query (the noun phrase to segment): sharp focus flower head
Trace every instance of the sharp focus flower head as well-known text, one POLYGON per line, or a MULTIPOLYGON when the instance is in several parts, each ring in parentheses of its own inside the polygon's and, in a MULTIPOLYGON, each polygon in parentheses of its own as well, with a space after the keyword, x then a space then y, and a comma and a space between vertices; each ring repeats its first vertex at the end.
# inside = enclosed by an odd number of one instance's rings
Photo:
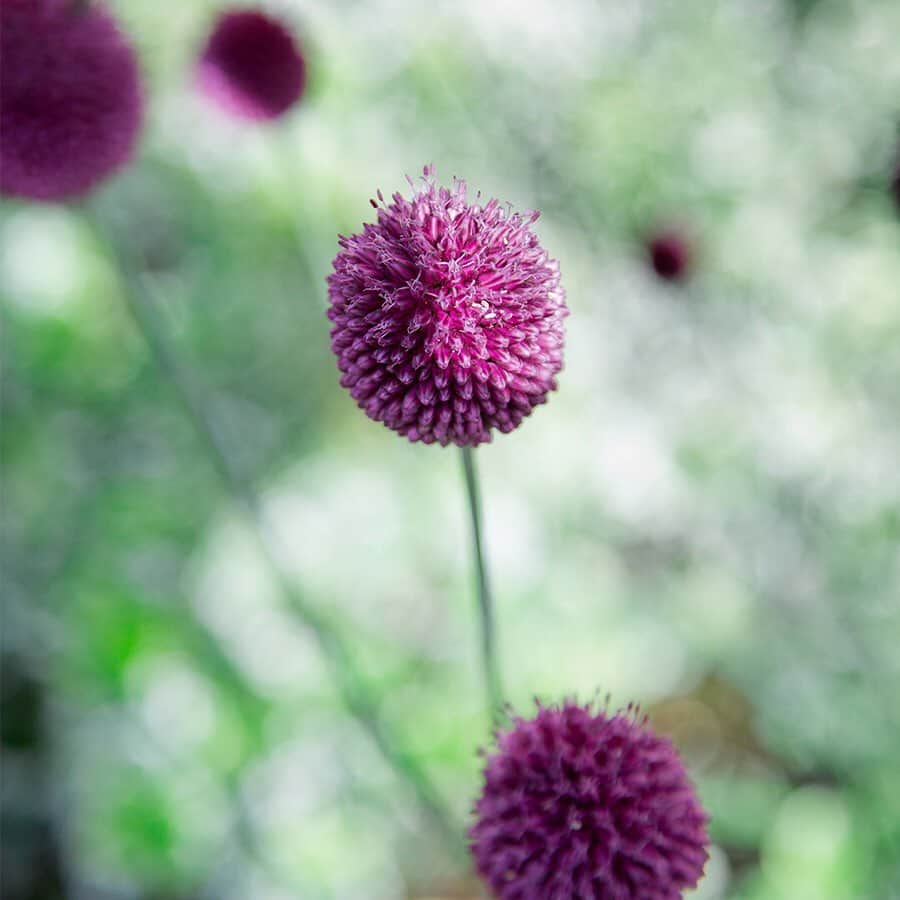
POLYGON ((647 243, 647 253, 650 264, 659 278, 669 281, 680 281, 686 277, 689 271, 692 260, 691 248, 686 238, 676 230, 664 230, 656 233, 650 237, 647 243))
POLYGON ((101 2, 79 7, 70 0, 1 0, 0 15, 0 193, 40 201, 65 200, 85 194, 131 158, 142 119, 142 96, 137 64, 133 50, 101 2))
POLYGON ((516 214, 496 201, 469 203, 465 181, 456 180, 450 188, 435 185, 432 167, 425 167, 422 183, 408 200, 396 192, 387 204, 379 191, 377 220, 352 237, 340 236, 340 249, 328 280, 332 344, 345 386, 366 414, 412 440, 471 446, 490 440, 492 429, 510 432, 556 387, 556 375, 562 367, 563 320, 567 313, 557 262, 550 259, 530 227, 539 214, 516 214))
POLYGON ((214 25, 198 64, 198 83, 204 94, 229 113, 239 118, 258 121, 275 119, 287 112, 301 97, 306 81, 306 63, 291 30, 278 20, 256 9, 232 9, 221 14, 214 25))
POLYGON ((676 900, 684 889, 695 886, 702 875, 707 855, 707 818, 672 744, 653 733, 632 708, 613 715, 568 701, 557 707, 539 706, 534 719, 516 718, 512 729, 498 734, 496 751, 486 760, 483 791, 475 807, 476 820, 469 833, 478 872, 501 900, 676 900))

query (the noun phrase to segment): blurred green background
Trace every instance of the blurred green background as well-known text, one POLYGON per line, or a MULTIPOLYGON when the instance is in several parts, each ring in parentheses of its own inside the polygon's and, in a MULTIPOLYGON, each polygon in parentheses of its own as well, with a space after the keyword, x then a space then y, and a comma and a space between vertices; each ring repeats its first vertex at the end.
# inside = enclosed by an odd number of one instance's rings
POLYGON ((325 283, 339 234, 359 230, 376 189, 403 190, 425 162, 485 193, 543 213, 536 230, 561 267, 572 313, 560 390, 519 429, 478 451, 509 701, 525 712, 535 697, 610 695, 614 707, 636 699, 680 746, 713 817, 714 850, 696 900, 897 900, 900 892, 900 224, 887 188, 898 131, 900 3, 895 0, 645 0, 285 2, 271 6, 294 24, 309 55, 311 83, 302 104, 278 126, 235 125, 193 93, 191 67, 217 4, 118 0, 113 5, 137 43, 148 82, 149 110, 140 159, 82 209, 4 203, 0 215, 2 317, 3 879, 9 900, 224 900, 478 898, 480 890, 339 700, 328 668, 230 500, 208 451, 130 316, 124 293, 136 282, 242 476, 251 482, 294 589, 339 628, 380 697, 381 714, 465 818, 479 786, 477 749, 487 743, 459 451, 409 444, 365 418, 341 388, 329 347, 325 283), (695 266, 684 285, 661 283, 645 263, 643 237, 656 226, 678 226, 695 247, 695 266))

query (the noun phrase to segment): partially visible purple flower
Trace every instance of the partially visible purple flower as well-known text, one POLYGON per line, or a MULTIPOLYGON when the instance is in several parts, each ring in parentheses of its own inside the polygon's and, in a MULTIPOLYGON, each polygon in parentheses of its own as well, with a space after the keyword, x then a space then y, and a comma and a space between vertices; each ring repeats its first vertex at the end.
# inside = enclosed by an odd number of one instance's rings
POLYGON ((198 63, 197 78, 201 91, 227 112, 240 118, 258 121, 275 119, 283 115, 301 98, 306 82, 306 65, 304 57, 290 29, 284 23, 257 9, 233 9, 222 13, 216 21, 198 63))
POLYGON ((71 0, 1 0, 0 13, 0 193, 40 201, 60 201, 84 195, 131 158, 142 120, 142 95, 135 53, 102 2, 96 2, 79 9, 71 0))
POLYGON ((367 415, 414 441, 471 446, 490 440, 492 429, 510 432, 557 386, 555 377, 562 367, 563 320, 567 312, 557 261, 551 260, 531 228, 539 213, 516 214, 496 201, 468 203, 465 181, 455 180, 451 189, 435 185, 431 167, 425 167, 422 184, 408 200, 396 192, 388 205, 379 191, 376 224, 365 224, 361 233, 339 239, 341 249, 328 279, 332 343, 344 385, 367 415))
POLYGON ((685 236, 674 230, 663 230, 656 233, 647 240, 646 250, 649 262, 658 277, 668 281, 679 281, 685 278, 689 272, 692 259, 691 247, 685 236))
POLYGON ((512 729, 498 734, 496 751, 486 759, 483 791, 475 807, 476 820, 469 832, 477 870, 501 900, 678 900, 683 890, 697 885, 708 856, 707 818, 672 743, 656 735, 632 709, 612 715, 568 701, 557 707, 539 706, 534 719, 515 718, 512 729))

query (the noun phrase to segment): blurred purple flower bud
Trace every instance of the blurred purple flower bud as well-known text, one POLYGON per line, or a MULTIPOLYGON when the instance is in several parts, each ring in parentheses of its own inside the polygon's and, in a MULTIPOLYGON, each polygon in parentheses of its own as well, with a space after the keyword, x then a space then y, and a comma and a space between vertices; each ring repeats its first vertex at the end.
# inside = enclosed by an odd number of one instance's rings
POLYGON ((692 254, 690 246, 686 238, 681 234, 673 230, 665 230, 653 234, 647 242, 646 247, 648 261, 659 278, 668 281, 680 281, 687 277, 691 266, 692 254))
POLYGON ((275 18, 255 9, 234 9, 222 13, 216 21, 198 63, 197 77, 200 90, 222 109, 239 118, 255 121, 271 120, 282 116, 301 98, 306 82, 306 62, 294 36, 287 26, 275 18))
POLYGON ((60 201, 84 195, 128 161, 133 154, 142 119, 142 90, 134 51, 103 4, 78 5, 69 0, 1 0, 0 11, 0 193, 40 201, 60 201))

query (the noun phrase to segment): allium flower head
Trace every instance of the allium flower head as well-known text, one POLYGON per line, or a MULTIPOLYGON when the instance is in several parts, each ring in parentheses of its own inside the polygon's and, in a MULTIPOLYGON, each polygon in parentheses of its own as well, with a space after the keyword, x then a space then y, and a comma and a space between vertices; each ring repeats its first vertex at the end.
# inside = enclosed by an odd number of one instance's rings
POLYGON ((486 760, 483 791, 475 807, 476 820, 469 833, 477 870, 501 900, 674 900, 700 880, 707 857, 707 819, 673 745, 653 733, 632 709, 612 715, 567 701, 559 707, 540 706, 534 719, 515 718, 513 728, 498 735, 498 747, 486 760))
POLYGON ((332 343, 344 385, 367 415, 414 441, 471 446, 490 440, 492 429, 510 432, 556 387, 555 377, 562 365, 563 320, 567 313, 557 262, 550 259, 531 229, 538 213, 516 214, 496 201, 468 203, 466 183, 456 179, 451 188, 436 186, 431 167, 425 167, 422 183, 408 200, 396 192, 388 204, 378 192, 377 220, 352 237, 340 236, 340 250, 328 280, 332 343))
POLYGON ((132 156, 142 117, 142 98, 138 69, 133 50, 102 3, 79 6, 70 0, 1 0, 0 9, 0 193, 41 201, 59 201, 83 195, 126 162, 132 156))
POLYGON ((275 18, 255 9, 233 9, 225 12, 217 19, 198 63, 198 82, 201 90, 224 110, 240 118, 259 121, 278 118, 290 109, 301 97, 306 81, 306 63, 293 35, 287 26, 275 18))
POLYGON ((691 249, 688 242, 684 236, 673 230, 667 230, 658 232, 650 237, 647 243, 647 253, 650 264, 659 278, 669 281, 679 281, 687 276, 691 262, 691 249))

